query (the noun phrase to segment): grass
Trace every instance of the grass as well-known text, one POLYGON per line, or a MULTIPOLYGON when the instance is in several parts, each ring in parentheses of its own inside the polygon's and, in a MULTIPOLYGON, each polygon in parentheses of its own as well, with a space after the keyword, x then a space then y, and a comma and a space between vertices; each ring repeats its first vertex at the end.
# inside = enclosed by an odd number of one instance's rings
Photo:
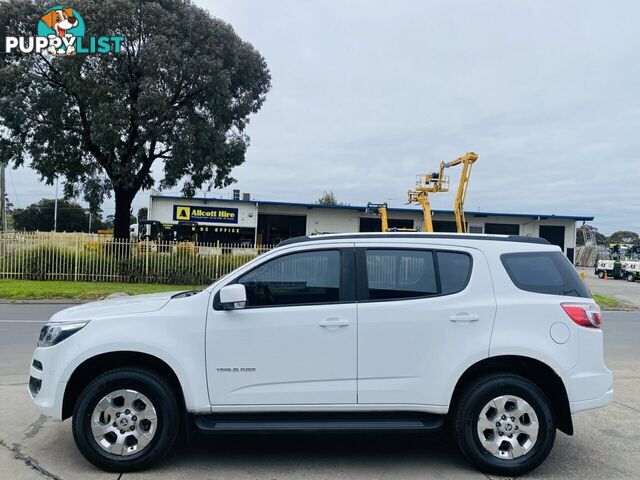
MULTIPOLYGON (((0 299, 13 300, 35 300, 58 299, 89 300, 101 299, 112 293, 121 292, 133 295, 158 292, 200 289, 205 287, 201 285, 175 285, 153 284, 123 283, 55 281, 39 281, 6 279, 0 281, 0 299)), ((602 309, 614 309, 623 308, 624 304, 614 298, 595 293, 593 295, 595 300, 602 309)))
POLYGON ((90 300, 101 299, 112 293, 123 292, 131 295, 169 291, 202 289, 204 286, 188 285, 140 284, 130 283, 84 282, 58 281, 40 281, 4 279, 0 281, 0 299, 15 300, 34 300, 57 299, 90 300))
POLYGON ((621 308, 624 306, 621 302, 614 298, 599 294, 593 292, 593 297, 597 304, 603 309, 616 309, 621 308))

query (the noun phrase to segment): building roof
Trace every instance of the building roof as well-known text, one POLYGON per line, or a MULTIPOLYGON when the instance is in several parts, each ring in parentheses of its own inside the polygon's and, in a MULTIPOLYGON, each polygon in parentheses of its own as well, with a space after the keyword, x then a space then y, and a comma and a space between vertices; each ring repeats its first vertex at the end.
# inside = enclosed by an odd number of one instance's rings
MULTIPOLYGON (((215 202, 224 202, 241 204, 284 206, 301 207, 310 209, 314 208, 325 209, 340 209, 355 210, 364 212, 367 208, 366 206, 346 205, 322 205, 309 203, 276 201, 252 200, 238 200, 218 198, 193 197, 188 200, 200 201, 204 203, 215 202)), ((593 221, 595 216, 569 215, 563 215, 532 213, 494 212, 465 210, 466 217, 488 217, 492 216, 497 217, 524 217, 538 220, 547 219, 565 219, 579 221, 593 221)), ((420 213, 421 209, 411 208, 388 207, 388 212, 403 212, 420 213)), ((166 195, 153 195, 152 193, 151 198, 174 200, 185 200, 186 197, 166 195)), ((431 211, 436 214, 454 214, 453 210, 441 210, 437 209, 431 211)))

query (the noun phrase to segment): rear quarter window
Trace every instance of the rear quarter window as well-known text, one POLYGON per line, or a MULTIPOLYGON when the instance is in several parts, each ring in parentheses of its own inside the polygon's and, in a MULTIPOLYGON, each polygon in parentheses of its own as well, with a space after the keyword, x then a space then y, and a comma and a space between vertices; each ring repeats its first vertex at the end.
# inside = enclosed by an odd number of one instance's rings
POLYGON ((510 253, 501 255, 501 261, 510 278, 517 288, 534 293, 591 298, 591 294, 573 267, 561 252, 523 252, 521 253, 510 253))
POLYGON ((440 293, 445 295, 457 293, 463 290, 468 283, 471 272, 471 257, 466 253, 443 251, 436 252, 440 277, 441 289, 440 293))

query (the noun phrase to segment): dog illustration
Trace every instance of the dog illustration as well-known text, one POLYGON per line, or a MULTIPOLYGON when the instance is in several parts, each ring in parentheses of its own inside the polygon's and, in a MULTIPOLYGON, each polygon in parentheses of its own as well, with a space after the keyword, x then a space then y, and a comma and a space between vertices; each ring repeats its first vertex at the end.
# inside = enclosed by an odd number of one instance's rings
MULTIPOLYGON (((78 25, 78 20, 74 17, 73 10, 70 8, 66 7, 58 10, 51 10, 41 17, 41 21, 56 32, 55 35, 49 35, 49 38, 63 37, 70 38, 74 36, 66 32, 68 30, 78 25)), ((72 46, 67 47, 66 50, 62 49, 58 50, 52 45, 48 50, 52 55, 61 54, 71 55, 75 53, 75 48, 72 46)))

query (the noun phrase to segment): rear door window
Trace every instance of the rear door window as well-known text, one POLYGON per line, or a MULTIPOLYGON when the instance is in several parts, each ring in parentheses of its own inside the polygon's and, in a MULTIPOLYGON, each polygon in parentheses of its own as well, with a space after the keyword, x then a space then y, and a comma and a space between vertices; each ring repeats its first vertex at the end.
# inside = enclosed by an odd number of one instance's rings
POLYGON ((425 297, 452 294, 462 291, 468 283, 471 272, 471 256, 465 253, 444 251, 392 249, 366 249, 366 282, 367 286, 366 299, 371 300, 392 300, 425 297))
POLYGON ((524 252, 505 254, 501 255, 501 260, 511 280, 519 289, 536 293, 591 298, 591 294, 572 266, 561 252, 524 252))
POLYGON ((367 250, 366 255, 367 276, 369 299, 374 300, 412 298, 432 295, 436 295, 438 291, 433 255, 431 251, 407 250, 367 250))

